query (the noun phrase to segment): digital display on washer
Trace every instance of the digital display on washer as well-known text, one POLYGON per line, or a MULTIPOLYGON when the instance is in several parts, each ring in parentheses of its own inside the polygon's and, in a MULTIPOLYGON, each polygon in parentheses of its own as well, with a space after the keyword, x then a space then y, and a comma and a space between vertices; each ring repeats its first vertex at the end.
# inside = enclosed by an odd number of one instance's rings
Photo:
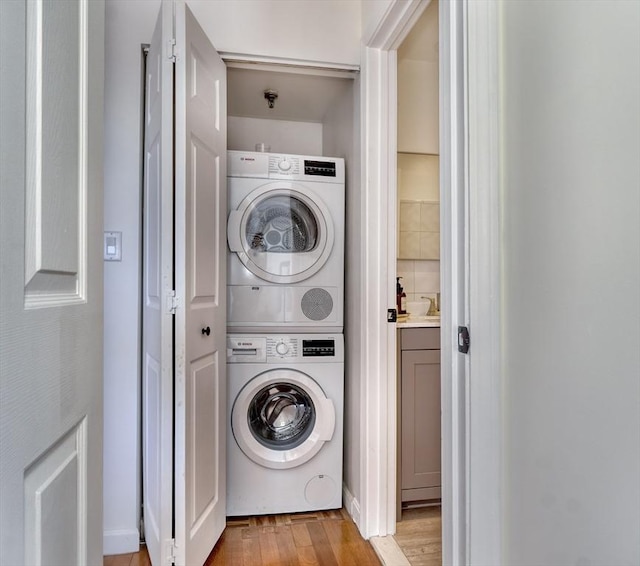
POLYGON ((303 357, 335 356, 335 340, 303 340, 303 357))
POLYGON ((335 162, 314 161, 310 160, 305 160, 304 163, 305 171, 305 175, 310 175, 332 177, 336 177, 336 166, 335 162))

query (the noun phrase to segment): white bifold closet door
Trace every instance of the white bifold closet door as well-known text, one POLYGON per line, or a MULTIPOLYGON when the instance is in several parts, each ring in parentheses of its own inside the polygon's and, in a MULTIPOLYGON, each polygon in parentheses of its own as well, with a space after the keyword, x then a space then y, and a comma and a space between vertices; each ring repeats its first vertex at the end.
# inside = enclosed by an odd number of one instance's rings
POLYGON ((147 61, 145 132, 143 322, 143 485, 145 535, 153 566, 169 564, 202 565, 224 529, 226 510, 226 106, 226 67, 182 0, 163 0, 147 61))

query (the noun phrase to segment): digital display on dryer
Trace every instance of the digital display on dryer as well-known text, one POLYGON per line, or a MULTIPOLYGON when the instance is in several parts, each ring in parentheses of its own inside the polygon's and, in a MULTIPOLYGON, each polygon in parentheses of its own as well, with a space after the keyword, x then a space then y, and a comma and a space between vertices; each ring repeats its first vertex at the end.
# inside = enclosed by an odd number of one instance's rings
POLYGON ((335 340, 303 340, 303 357, 314 357, 335 356, 335 340))
POLYGON ((305 175, 310 175, 330 177, 336 177, 336 164, 332 162, 305 160, 304 163, 305 172, 304 170, 305 175))

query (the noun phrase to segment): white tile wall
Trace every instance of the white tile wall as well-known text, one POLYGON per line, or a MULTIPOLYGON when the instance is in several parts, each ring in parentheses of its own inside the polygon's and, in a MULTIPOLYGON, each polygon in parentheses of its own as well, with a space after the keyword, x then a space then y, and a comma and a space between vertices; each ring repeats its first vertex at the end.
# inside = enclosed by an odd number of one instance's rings
POLYGON ((424 301, 423 296, 434 297, 436 293, 440 292, 440 261, 418 260, 397 260, 397 276, 402 278, 401 283, 407 295, 407 301, 424 301))

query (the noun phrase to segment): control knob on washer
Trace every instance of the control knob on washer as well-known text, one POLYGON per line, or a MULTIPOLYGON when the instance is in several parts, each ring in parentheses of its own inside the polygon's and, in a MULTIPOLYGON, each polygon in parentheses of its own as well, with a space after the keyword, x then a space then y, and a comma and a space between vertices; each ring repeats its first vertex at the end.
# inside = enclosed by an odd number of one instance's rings
POLYGON ((289 351, 289 347, 286 343, 282 342, 279 342, 276 346, 276 351, 279 355, 284 356, 289 351))
POLYGON ((285 158, 282 159, 282 160, 278 162, 278 166, 280 170, 284 171, 288 171, 291 167, 292 166, 290 161, 289 161, 285 158))

